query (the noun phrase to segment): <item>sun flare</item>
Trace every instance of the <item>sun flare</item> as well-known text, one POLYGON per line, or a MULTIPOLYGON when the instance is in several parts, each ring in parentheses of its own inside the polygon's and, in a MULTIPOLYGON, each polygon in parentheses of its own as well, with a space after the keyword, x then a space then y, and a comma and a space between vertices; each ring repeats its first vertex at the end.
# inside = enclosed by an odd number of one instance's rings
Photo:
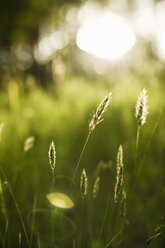
POLYGON ((78 31, 76 41, 77 45, 80 49, 89 53, 99 58, 109 60, 113 60, 118 58, 125 54, 129 50, 134 46, 135 42, 135 36, 133 32, 125 21, 119 16, 110 12, 105 11, 101 14, 96 16, 92 18, 81 27, 78 31))
POLYGON ((68 209, 73 207, 74 205, 73 201, 66 195, 62 193, 51 193, 47 195, 47 198, 51 204, 55 206, 55 207, 68 209))

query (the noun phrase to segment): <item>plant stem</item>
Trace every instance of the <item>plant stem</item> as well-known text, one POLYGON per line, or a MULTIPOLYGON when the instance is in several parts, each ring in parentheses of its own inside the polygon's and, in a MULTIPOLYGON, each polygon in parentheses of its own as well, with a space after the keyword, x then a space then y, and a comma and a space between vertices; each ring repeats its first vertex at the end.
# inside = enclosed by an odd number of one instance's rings
POLYGON ((24 222, 22 216, 21 212, 18 205, 15 197, 11 187, 3 170, 1 166, 0 168, 2 173, 5 180, 6 182, 7 180, 8 184, 9 191, 13 199, 15 206, 17 210, 17 212, 19 216, 21 222, 24 232, 27 242, 28 243, 29 243, 29 239, 28 238, 27 233, 24 222))
POLYGON ((108 248, 114 241, 119 235, 121 232, 120 230, 110 241, 104 248, 108 248))
POLYGON ((41 246, 40 243, 40 239, 38 234, 37 236, 37 238, 38 248, 42 247, 41 246))
POLYGON ((78 161, 74 171, 73 178, 74 181, 79 165, 81 160, 84 152, 87 144, 90 136, 91 134, 91 132, 89 132, 85 142, 82 150, 78 161))
POLYGON ((54 174, 54 170, 52 173, 53 183, 54 186, 55 177, 54 174))
POLYGON ((136 143, 135 156, 135 174, 136 172, 136 168, 137 170, 136 166, 138 157, 138 149, 139 143, 140 131, 140 127, 138 126, 137 130, 136 143))
POLYGON ((139 141, 140 133, 140 126, 138 126, 137 131, 136 140, 135 155, 134 169, 134 173, 132 177, 132 186, 128 195, 129 195, 128 205, 128 209, 129 208, 131 197, 132 199, 133 192, 135 185, 135 184, 137 177, 137 172, 136 174, 137 170, 137 166, 138 152, 139 141))
POLYGON ((54 245, 54 213, 52 209, 52 248, 54 245))
POLYGON ((31 233, 30 240, 30 248, 31 248, 32 244, 33 236, 33 231, 35 216, 35 212, 34 212, 36 208, 37 200, 36 194, 34 197, 33 210, 32 223, 31 233))
POLYGON ((53 209, 51 210, 52 220, 52 224, 51 222, 52 226, 52 247, 56 246, 55 245, 54 243, 55 241, 55 236, 54 233, 55 235, 54 231, 55 233, 54 223, 54 219, 56 215, 56 214, 58 211, 57 207, 56 209, 51 208, 53 209))
POLYGON ((75 238, 73 241, 73 248, 76 248, 75 242, 75 238))
POLYGON ((108 209, 109 202, 110 198, 110 194, 109 193, 107 200, 105 209, 104 216, 102 224, 99 235, 97 241, 99 241, 101 237, 103 230, 106 219, 106 217, 108 209))
POLYGON ((140 175, 142 169, 143 163, 144 160, 147 152, 149 148, 153 137, 155 133, 157 128, 158 128, 159 123, 163 115, 164 111, 162 110, 159 115, 157 120, 152 130, 151 136, 150 137, 147 143, 144 153, 140 162, 138 170, 135 176, 135 179, 133 184, 131 188, 131 191, 129 195, 130 195, 128 203, 128 209, 130 205, 130 199, 131 201, 133 191, 138 181, 138 179, 140 175))
POLYGON ((21 232, 19 232, 19 248, 21 248, 21 232))
POLYGON ((161 111, 155 124, 152 130, 151 136, 150 137, 147 143, 146 148, 145 150, 141 161, 139 167, 137 174, 137 180, 139 176, 142 168, 143 162, 145 158, 147 152, 149 148, 153 137, 155 133, 161 119, 163 114, 163 111, 161 111))
POLYGON ((7 218, 5 229, 5 231, 3 243, 3 248, 5 248, 6 239, 8 227, 8 224, 9 222, 7 218))

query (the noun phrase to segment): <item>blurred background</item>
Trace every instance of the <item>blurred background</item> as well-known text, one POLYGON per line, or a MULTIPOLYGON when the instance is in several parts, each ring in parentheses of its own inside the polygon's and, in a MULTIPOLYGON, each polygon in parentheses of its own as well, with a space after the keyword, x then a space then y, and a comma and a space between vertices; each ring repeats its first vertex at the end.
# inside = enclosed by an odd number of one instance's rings
MULTIPOLYGON (((89 181, 89 192, 92 187, 96 169, 101 160, 106 164, 101 172, 101 183, 98 203, 94 212, 100 217, 94 221, 93 241, 90 247, 101 248, 106 246, 105 241, 109 230, 104 230, 100 243, 96 242, 104 212, 108 193, 111 197, 110 208, 113 203, 113 196, 116 173, 116 156, 119 145, 123 144, 125 171, 125 187, 128 194, 131 187, 135 150, 137 123, 135 117, 135 108, 138 96, 143 88, 147 88, 148 96, 149 114, 147 122, 141 130, 139 148, 139 157, 142 157, 149 140, 151 141, 146 154, 140 177, 134 192, 132 203, 128 213, 127 233, 124 243, 115 247, 145 247, 146 241, 154 232, 156 225, 160 218, 165 212, 164 206, 165 194, 165 121, 164 117, 165 93, 165 1, 153 0, 106 0, 102 1, 32 0, 23 0, 7 1, 1 0, 0 7, 0 153, 0 163, 12 187, 26 223, 28 214, 33 208, 35 195, 38 198, 37 204, 38 208, 50 207, 45 197, 51 190, 52 184, 51 170, 49 166, 47 154, 50 142, 54 139, 57 155, 56 176, 65 175, 69 181, 79 157, 88 132, 88 123, 99 102, 109 91, 113 91, 113 97, 103 122, 96 129, 90 139, 80 165, 77 175, 77 185, 79 185, 79 178, 81 171, 85 166, 89 181), (30 137, 31 148, 25 146, 25 142, 30 137)), ((1 178, 2 188, 4 185, 4 192, 9 219, 9 236, 7 240, 8 247, 16 247, 18 240, 18 234, 22 228, 13 204, 1 178)), ((65 239, 61 244, 58 240, 56 247, 74 247, 70 239, 65 239)), ((164 247, 165 239, 162 235, 153 245, 153 247, 164 247)), ((5 223, 0 231, 2 240, 5 223)), ((76 203, 76 198, 72 191, 72 198, 76 203)), ((67 189, 64 185, 63 194, 67 189)), ((84 246, 79 244, 79 248, 84 246)))

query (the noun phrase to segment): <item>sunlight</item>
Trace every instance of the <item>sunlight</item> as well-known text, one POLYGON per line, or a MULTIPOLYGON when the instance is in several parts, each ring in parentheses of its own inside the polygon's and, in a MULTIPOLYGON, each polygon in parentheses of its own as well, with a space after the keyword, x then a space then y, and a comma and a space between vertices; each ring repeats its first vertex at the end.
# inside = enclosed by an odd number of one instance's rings
POLYGON ((135 42, 135 36, 133 32, 129 27, 125 21, 119 16, 108 11, 104 11, 103 13, 98 15, 94 16, 80 28, 78 32, 76 41, 78 46, 81 50, 85 51, 99 58, 109 60, 113 60, 118 58, 122 56, 134 46, 135 42))
POLYGON ((55 206, 55 207, 68 209, 73 207, 74 205, 73 201, 66 195, 62 193, 51 193, 47 195, 47 198, 51 204, 55 206))
POLYGON ((58 50, 62 49, 68 45, 69 41, 69 39, 67 35, 64 31, 60 30, 56 31, 55 31, 48 34, 42 34, 38 43, 35 47, 34 50, 34 57, 36 61, 40 64, 45 64, 49 62, 52 58, 53 54, 55 54, 57 50, 58 50))
POLYGON ((157 52, 159 57, 162 61, 165 61, 165 1, 162 1, 156 4, 155 19, 155 32, 157 48, 157 52))

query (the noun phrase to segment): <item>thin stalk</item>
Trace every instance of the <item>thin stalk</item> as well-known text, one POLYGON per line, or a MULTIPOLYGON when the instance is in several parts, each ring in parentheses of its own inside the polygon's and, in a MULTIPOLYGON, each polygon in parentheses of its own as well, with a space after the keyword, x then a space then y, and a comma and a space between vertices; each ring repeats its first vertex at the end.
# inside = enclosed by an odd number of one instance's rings
POLYGON ((85 142, 82 150, 78 161, 76 166, 75 169, 73 176, 73 180, 74 180, 79 166, 81 160, 84 152, 87 144, 90 136, 91 134, 91 132, 89 132, 85 142))
POLYGON ((32 223, 31 233, 30 240, 30 248, 31 248, 32 244, 33 236, 33 230, 35 217, 35 213, 34 210, 36 209, 37 199, 36 194, 34 197, 33 210, 32 223))
MULTIPOLYGON (((9 191, 13 199, 15 206, 17 210, 18 215, 20 219, 24 232, 27 242, 28 243, 29 243, 29 239, 28 238, 27 233, 24 222, 22 216, 21 212, 18 205, 15 197, 11 187, 9 183, 8 184, 9 191)), ((8 182, 7 178, 2 168, 0 167, 2 173, 5 180, 6 181, 8 182)))
POLYGON ((16 182, 19 174, 21 170, 23 161, 25 156, 25 154, 24 152, 21 156, 20 154, 20 159, 16 167, 14 167, 14 171, 12 181, 11 180, 12 185, 15 185, 16 182))
POLYGON ((54 212, 52 208, 52 248, 54 245, 54 212))
POLYGON ((54 170, 52 174, 53 182, 53 186, 54 184, 55 178, 54 174, 54 170))
POLYGON ((114 242, 121 232, 120 230, 110 241, 104 248, 107 248, 114 242))
POLYGON ((136 143, 135 156, 135 174, 136 172, 136 167, 138 156, 138 149, 139 145, 140 131, 140 127, 138 126, 137 130, 136 143))
POLYGON ((117 243, 116 248, 121 247, 121 244, 125 241, 126 237, 125 235, 121 240, 117 243))
POLYGON ((135 155, 134 167, 134 171, 133 175, 132 180, 133 187, 131 187, 129 195, 129 198, 133 197, 132 196, 133 190, 135 183, 137 175, 136 177, 137 172, 136 174, 137 170, 137 166, 138 152, 139 143, 140 133, 140 127, 139 125, 137 129, 136 140, 135 155))
POLYGON ((19 248, 21 248, 21 232, 19 232, 19 248))
POLYGON ((5 248, 6 239, 8 227, 8 222, 9 224, 8 218, 6 222, 6 223, 4 236, 3 243, 3 248, 5 248))
POLYGON ((128 203, 128 207, 129 209, 131 199, 132 197, 133 191, 138 181, 138 179, 140 175, 142 169, 143 163, 151 143, 153 137, 157 129, 161 119, 163 115, 164 111, 162 110, 159 115, 157 120, 152 130, 151 136, 150 137, 146 145, 146 147, 144 153, 140 162, 138 170, 135 176, 135 179, 133 184, 131 188, 131 191, 129 195, 130 195, 128 203))
POLYGON ((1 236, 3 236, 2 239, 3 244, 3 248, 5 248, 6 236, 8 228, 8 219, 6 207, 5 204, 6 206, 4 198, 4 194, 2 185, 1 178, 0 179, 0 197, 1 207, 1 211, 4 216, 4 221, 6 221, 5 227, 5 231, 4 235, 1 236))
POLYGON ((137 180, 139 176, 142 168, 143 162, 146 156, 146 154, 149 148, 153 137, 156 131, 158 126, 163 114, 163 111, 161 111, 157 120, 152 130, 152 132, 150 137, 147 143, 143 156, 139 166, 139 169, 137 173, 137 180))
POLYGON ((55 217, 58 210, 56 208, 55 211, 52 207, 52 214, 51 212, 52 218, 52 247, 54 247, 55 238, 54 233, 55 229, 54 231, 54 217, 55 217))
POLYGON ((99 241, 101 237, 105 223, 108 209, 109 202, 110 198, 110 194, 109 193, 107 200, 105 210, 102 224, 99 235, 97 241, 99 241))
MULTIPOLYGON (((118 204, 113 204, 113 206, 110 217, 110 223, 108 227, 108 232, 110 232, 113 236, 113 231, 115 230, 116 218, 116 217, 118 210, 118 204)), ((108 236, 108 234, 106 239, 107 241, 108 236)))
POLYGON ((82 226, 86 227, 84 228, 83 229, 81 233, 81 246, 83 247, 90 248, 91 246, 91 233, 89 228, 90 228, 89 216, 90 214, 88 210, 89 210, 88 207, 88 202, 86 198, 84 200, 83 198, 81 209, 81 222, 82 226))
POLYGON ((39 235, 37 235, 37 238, 38 248, 41 248, 39 235))

